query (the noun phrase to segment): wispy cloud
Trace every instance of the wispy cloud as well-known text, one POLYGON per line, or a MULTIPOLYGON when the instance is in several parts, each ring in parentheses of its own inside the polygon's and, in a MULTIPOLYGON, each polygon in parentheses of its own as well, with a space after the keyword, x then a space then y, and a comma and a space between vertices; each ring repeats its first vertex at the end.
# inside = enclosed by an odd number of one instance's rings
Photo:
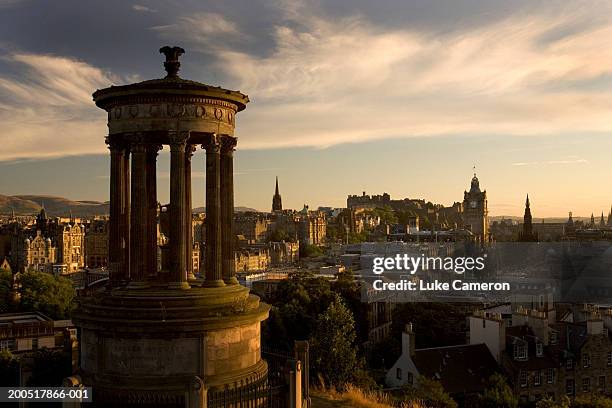
POLYGON ((135 4, 131 6, 134 11, 140 12, 157 13, 158 11, 158 10, 150 8, 146 6, 138 4, 135 4))
POLYGON ((210 51, 222 49, 227 42, 231 40, 244 40, 248 37, 241 32, 235 23, 227 19, 221 14, 209 12, 201 12, 190 15, 179 17, 177 22, 173 24, 157 26, 150 28, 157 32, 161 38, 171 40, 181 39, 181 42, 193 49, 201 51, 210 51))
MULTIPOLYGON (((565 133, 611 132, 612 79, 612 3, 603 1, 586 8, 579 0, 557 10, 527 10, 487 24, 437 33, 379 25, 362 15, 330 16, 308 3, 284 0, 275 2, 275 15, 283 15, 265 32, 256 34, 241 27, 228 16, 211 12, 188 12, 152 29, 161 38, 174 40, 190 50, 214 54, 212 68, 222 84, 249 93, 252 102, 246 111, 237 115, 240 148, 265 148, 289 146, 322 147, 380 139, 450 135, 553 135, 565 133), (266 51, 248 49, 254 34, 266 38, 266 51)), ((3 57, 16 67, 14 75, 0 74, 0 118, 2 124, 0 160, 25 157, 43 157, 104 152, 105 115, 91 102, 91 91, 125 80, 90 64, 67 57, 19 53, 3 57)), ((134 3, 134 11, 144 11, 150 7, 134 3)), ((574 160, 550 164, 582 164, 574 160)))
POLYGON ((15 66, 19 74, 14 76, 0 76, 0 121, 4 127, 0 135, 0 160, 7 160, 32 157, 52 157, 105 152, 105 146, 103 142, 105 123, 105 117, 92 103, 91 94, 94 89, 105 87, 121 79, 115 76, 81 61, 57 56, 33 54, 13 54, 4 56, 4 59, 15 66))
POLYGON ((580 165, 589 164, 589 161, 586 159, 564 159, 562 160, 553 160, 543 161, 521 162, 515 162, 511 164, 514 166, 526 166, 549 165, 580 165))
MULTIPOLYGON (((579 7, 579 2, 561 12, 542 12, 538 14, 517 14, 491 24, 445 34, 435 34, 377 26, 359 15, 333 19, 293 2, 285 2, 285 20, 273 28, 274 48, 264 56, 215 45, 219 71, 229 75, 228 83, 250 94, 254 104, 238 119, 242 130, 241 146, 255 148, 287 146, 325 146, 383 138, 467 134, 552 135, 562 132, 612 132, 609 109, 612 104, 612 83, 599 81, 600 87, 593 87, 592 83, 612 73, 612 49, 608 44, 612 31, 610 20, 602 19, 603 9, 610 11, 610 4, 602 3, 599 11, 579 7), (563 29, 577 20, 581 22, 577 28, 563 29)), ((198 42, 199 34, 183 33, 187 40, 198 42)), ((200 41, 199 46, 206 50, 208 42, 200 41)))

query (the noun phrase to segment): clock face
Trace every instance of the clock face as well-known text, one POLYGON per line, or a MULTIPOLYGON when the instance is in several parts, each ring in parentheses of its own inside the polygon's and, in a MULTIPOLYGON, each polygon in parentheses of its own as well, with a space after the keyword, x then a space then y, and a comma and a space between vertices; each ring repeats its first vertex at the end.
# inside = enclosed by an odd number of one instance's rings
POLYGON ((477 201, 473 200, 470 203, 470 207, 472 208, 476 208, 477 206, 477 201))

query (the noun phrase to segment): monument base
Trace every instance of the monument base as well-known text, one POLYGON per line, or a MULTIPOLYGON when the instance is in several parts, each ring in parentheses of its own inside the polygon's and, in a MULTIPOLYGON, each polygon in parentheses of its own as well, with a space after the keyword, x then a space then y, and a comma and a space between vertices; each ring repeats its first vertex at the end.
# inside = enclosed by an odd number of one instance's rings
POLYGON ((93 401, 96 406, 143 404, 184 407, 194 391, 193 384, 199 382, 205 391, 239 387, 266 378, 268 365, 261 358, 260 332, 261 322, 268 317, 269 306, 260 302, 257 296, 249 294, 248 289, 238 284, 215 288, 193 287, 189 290, 150 288, 115 288, 108 292, 81 299, 72 319, 80 329, 80 376, 84 385, 93 387, 93 401))

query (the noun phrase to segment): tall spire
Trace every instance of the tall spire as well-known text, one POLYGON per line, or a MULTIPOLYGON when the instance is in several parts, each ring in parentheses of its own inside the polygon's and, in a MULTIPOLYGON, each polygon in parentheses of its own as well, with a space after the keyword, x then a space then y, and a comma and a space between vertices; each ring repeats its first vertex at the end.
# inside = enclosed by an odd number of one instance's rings
POLYGON ((533 233, 532 215, 530 209, 530 203, 528 194, 527 193, 525 204, 524 216, 523 229, 519 236, 519 241, 528 242, 532 242, 537 241, 537 234, 533 233))
POLYGON ((275 195, 279 195, 278 177, 277 175, 276 177, 275 193, 275 195))
POLYGON ((275 193, 273 197, 272 208, 272 212, 278 211, 282 211, 282 200, 281 196, 279 192, 278 181, 278 175, 276 178, 275 191, 275 193))

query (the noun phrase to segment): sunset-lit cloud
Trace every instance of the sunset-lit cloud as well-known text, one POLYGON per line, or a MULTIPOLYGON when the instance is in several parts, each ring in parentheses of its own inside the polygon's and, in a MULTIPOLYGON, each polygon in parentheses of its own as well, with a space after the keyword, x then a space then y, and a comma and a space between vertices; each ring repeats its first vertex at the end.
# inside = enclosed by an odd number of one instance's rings
POLYGON ((19 75, 0 77, 0 121, 3 125, 3 130, 0 134, 0 160, 39 157, 52 157, 91 153, 101 153, 106 150, 103 141, 105 126, 105 117, 99 115, 98 109, 93 104, 91 94, 93 90, 105 87, 120 80, 116 77, 84 62, 62 57, 30 54, 13 54, 5 57, 6 61, 16 66, 19 75))

